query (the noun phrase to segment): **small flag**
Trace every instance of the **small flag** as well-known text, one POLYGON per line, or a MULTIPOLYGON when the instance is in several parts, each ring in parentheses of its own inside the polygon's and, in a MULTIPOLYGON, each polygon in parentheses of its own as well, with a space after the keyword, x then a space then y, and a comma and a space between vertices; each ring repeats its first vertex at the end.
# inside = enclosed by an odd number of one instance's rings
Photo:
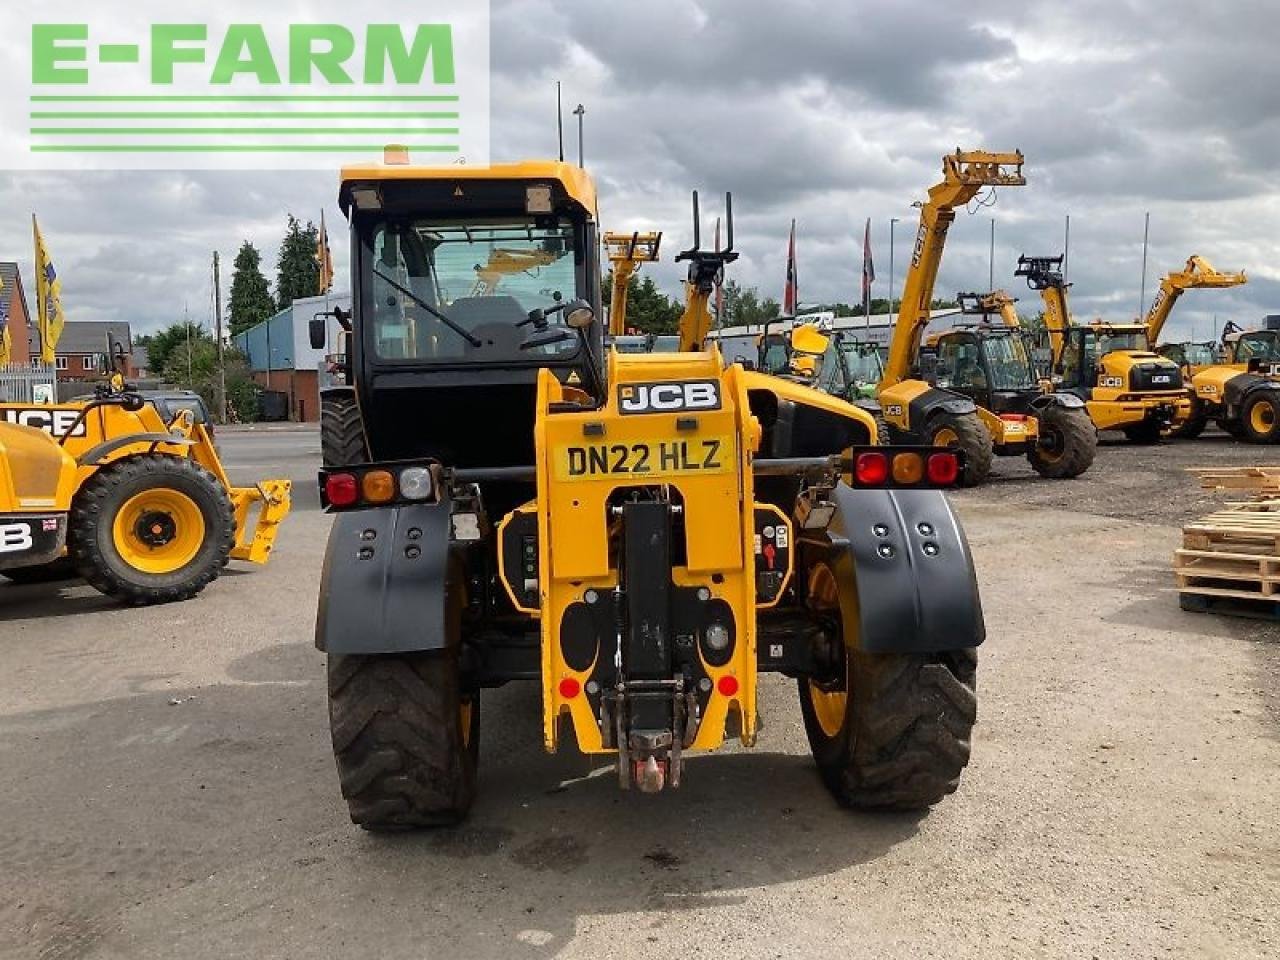
POLYGON ((335 274, 333 260, 326 228, 324 213, 322 209, 320 230, 318 235, 316 257, 319 267, 319 289, 318 293, 322 295, 330 292, 332 288, 335 274))
MULTIPOLYGON (((0 303, 0 367, 7 365, 11 362, 11 335, 9 329, 9 310, 5 304, 0 303)), ((3 278, 0 278, 0 294, 5 289, 3 278)))
POLYGON ((864 315, 869 314, 872 284, 875 280, 875 272, 872 253, 870 236, 871 228, 871 221, 868 217, 865 228, 863 246, 862 283, 862 293, 864 308, 864 315))
POLYGON ((788 316, 795 316, 798 305, 798 284, 796 264, 796 249, 795 220, 793 219, 791 224, 783 307, 783 315, 788 316))
POLYGON ((35 247, 35 265, 37 296, 37 323, 41 344, 41 361, 46 364, 54 364, 56 357, 56 348, 65 323, 65 316, 61 300, 61 283, 33 215, 33 228, 35 247))
MULTIPOLYGON (((722 324, 724 319, 724 298, 721 273, 715 287, 715 297, 714 301, 715 311, 715 321, 718 326, 722 324)), ((714 240, 714 245, 716 253, 720 251, 720 237, 721 219, 717 218, 715 227, 714 240)))

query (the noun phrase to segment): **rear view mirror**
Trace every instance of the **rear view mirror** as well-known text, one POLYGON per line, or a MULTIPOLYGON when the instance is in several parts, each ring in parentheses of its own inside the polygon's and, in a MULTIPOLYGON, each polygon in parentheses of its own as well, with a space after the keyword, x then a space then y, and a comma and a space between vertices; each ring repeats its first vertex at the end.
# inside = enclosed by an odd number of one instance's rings
POLYGON ((309 336, 310 344, 313 349, 324 349, 327 345, 327 325, 323 316, 318 315, 309 320, 309 336))

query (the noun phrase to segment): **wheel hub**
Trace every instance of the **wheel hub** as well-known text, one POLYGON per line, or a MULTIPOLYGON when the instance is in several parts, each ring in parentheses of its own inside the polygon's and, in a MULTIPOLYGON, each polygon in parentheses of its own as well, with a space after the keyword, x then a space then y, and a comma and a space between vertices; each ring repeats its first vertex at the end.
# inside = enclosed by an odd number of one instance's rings
POLYGON ((165 546, 172 542, 177 536, 177 526, 172 516, 167 513, 158 511, 148 511, 139 518, 135 527, 135 534, 139 541, 151 547, 156 548, 165 546))

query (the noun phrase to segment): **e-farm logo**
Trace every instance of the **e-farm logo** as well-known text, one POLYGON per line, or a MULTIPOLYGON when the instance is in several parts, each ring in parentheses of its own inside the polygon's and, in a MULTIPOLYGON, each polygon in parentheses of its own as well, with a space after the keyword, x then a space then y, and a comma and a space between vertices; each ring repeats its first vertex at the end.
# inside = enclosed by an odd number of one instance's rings
MULTIPOLYGON (((270 6, 247 0, 227 0, 217 5, 147 0, 105 4, 79 0, 54 0, 26 13, 27 56, 4 56, 0 74, 25 67, 26 75, 5 84, 11 92, 29 91, 24 102, 12 94, 0 101, 0 166, 8 168, 329 168, 363 159, 378 160, 389 143, 407 147, 413 163, 488 163, 489 115, 488 2, 383 2, 363 13, 347 0, 313 0, 302 6, 306 20, 295 19, 300 5, 282 4, 281 19, 270 16, 270 6)), ((0 41, 0 54, 13 52, 14 34, 0 41)))

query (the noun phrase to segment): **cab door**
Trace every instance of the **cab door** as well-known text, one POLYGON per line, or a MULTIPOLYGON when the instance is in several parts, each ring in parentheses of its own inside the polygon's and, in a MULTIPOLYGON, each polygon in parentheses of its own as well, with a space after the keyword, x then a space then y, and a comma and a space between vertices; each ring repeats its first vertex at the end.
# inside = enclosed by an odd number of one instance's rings
POLYGON ((968 397, 980 406, 989 407, 990 386, 983 362, 981 344, 973 333, 960 332, 943 335, 937 342, 934 381, 936 386, 968 397))

